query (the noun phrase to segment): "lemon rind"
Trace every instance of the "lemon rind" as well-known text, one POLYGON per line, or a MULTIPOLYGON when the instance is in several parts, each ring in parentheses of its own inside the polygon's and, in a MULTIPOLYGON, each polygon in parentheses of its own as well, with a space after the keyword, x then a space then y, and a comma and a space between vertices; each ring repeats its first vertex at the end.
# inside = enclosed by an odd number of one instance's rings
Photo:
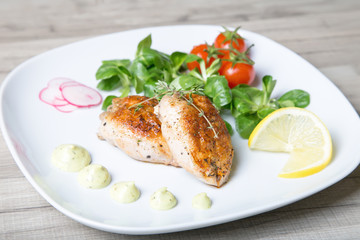
MULTIPOLYGON (((305 109, 294 107, 289 107, 287 108, 282 108, 275 111, 270 114, 261 121, 255 128, 251 134, 248 141, 248 145, 250 149, 255 150, 262 150, 253 144, 257 139, 260 134, 260 129, 267 125, 271 122, 275 115, 279 114, 280 111, 285 113, 291 113, 295 111, 299 113, 299 110, 301 110, 300 114, 308 116, 316 120, 316 126, 319 127, 324 136, 325 144, 324 149, 327 149, 328 154, 322 158, 318 161, 305 168, 301 169, 297 169, 296 171, 287 172, 281 171, 278 175, 278 177, 285 178, 299 178, 308 176, 319 172, 325 168, 331 161, 332 157, 332 140, 329 131, 325 125, 320 118, 310 111, 305 109), (310 114, 305 114, 304 110, 305 111, 310 114)), ((266 149, 266 151, 291 153, 291 151, 285 151, 273 150, 266 149)))

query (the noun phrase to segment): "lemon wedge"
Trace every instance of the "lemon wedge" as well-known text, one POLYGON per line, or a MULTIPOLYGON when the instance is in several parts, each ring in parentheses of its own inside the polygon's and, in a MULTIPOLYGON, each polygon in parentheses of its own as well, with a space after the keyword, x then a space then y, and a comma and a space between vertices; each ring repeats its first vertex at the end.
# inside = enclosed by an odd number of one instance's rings
POLYGON ((263 119, 256 127, 250 135, 248 143, 250 149, 277 152, 285 152, 290 153, 290 157, 278 176, 285 178, 293 178, 304 177, 319 172, 327 166, 331 160, 332 154, 332 141, 328 130, 319 118, 313 113, 302 108, 290 107, 276 110, 263 119))

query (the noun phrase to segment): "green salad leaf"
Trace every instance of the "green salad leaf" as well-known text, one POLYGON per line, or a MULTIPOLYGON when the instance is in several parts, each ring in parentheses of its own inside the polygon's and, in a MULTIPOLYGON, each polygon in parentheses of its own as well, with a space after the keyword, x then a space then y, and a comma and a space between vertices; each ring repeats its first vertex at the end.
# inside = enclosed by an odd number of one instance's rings
POLYGON ((208 78, 205 84, 204 92, 206 96, 210 98, 217 109, 221 109, 230 104, 232 100, 231 92, 226 79, 224 76, 213 76, 208 78))
POLYGON ((278 100, 279 105, 282 107, 297 107, 304 108, 309 105, 310 99, 310 95, 306 92, 302 90, 296 89, 288 92, 281 96, 278 100))
POLYGON ((292 106, 305 108, 310 102, 310 97, 308 93, 302 90, 292 90, 282 95, 279 99, 271 98, 272 93, 277 82, 270 76, 264 76, 262 80, 262 90, 246 85, 238 85, 232 89, 232 113, 235 118, 236 128, 242 138, 247 139, 258 123, 268 115, 279 108, 292 106))

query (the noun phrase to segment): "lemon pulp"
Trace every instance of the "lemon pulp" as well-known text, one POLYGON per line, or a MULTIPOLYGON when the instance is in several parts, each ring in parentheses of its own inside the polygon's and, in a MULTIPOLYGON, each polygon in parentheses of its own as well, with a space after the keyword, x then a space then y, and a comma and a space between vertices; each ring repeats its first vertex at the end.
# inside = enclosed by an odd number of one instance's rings
POLYGON ((280 173, 279 177, 291 178, 304 177, 318 172, 327 166, 331 160, 332 152, 332 144, 331 137, 327 128, 317 116, 310 111, 300 108, 289 107, 279 109, 270 114, 259 123, 250 136, 248 142, 250 149, 277 152, 285 152, 290 153, 289 159, 280 173))

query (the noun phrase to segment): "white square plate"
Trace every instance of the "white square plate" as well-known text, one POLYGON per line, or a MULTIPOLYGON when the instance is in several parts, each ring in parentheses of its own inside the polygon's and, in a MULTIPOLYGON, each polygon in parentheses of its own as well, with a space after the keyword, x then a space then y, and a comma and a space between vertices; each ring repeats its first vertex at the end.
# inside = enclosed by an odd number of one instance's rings
MULTIPOLYGON (((307 108, 321 118, 328 128, 333 139, 334 151, 332 162, 321 172, 304 178, 294 179, 280 179, 277 175, 287 159, 287 154, 252 151, 248 149, 246 140, 240 139, 236 132, 232 138, 235 154, 232 172, 229 182, 219 189, 203 184, 181 168, 145 163, 133 160, 116 148, 105 142, 98 139, 96 134, 100 122, 98 117, 101 112, 100 106, 67 113, 62 113, 39 100, 38 95, 50 79, 61 76, 71 78, 96 89, 95 73, 102 60, 127 58, 133 59, 138 42, 151 32, 153 41, 153 48, 169 53, 176 51, 189 52, 193 46, 206 42, 212 43, 222 28, 218 26, 169 26, 134 30, 97 37, 57 48, 30 59, 19 66, 8 75, 1 87, 1 129, 10 150, 18 166, 35 189, 53 206, 66 215, 88 226, 111 232, 130 234, 152 234, 178 231, 208 226, 235 220, 268 211, 291 203, 311 195, 335 183, 343 178, 358 166, 360 159, 360 122, 358 114, 340 91, 322 74, 309 63, 288 49, 258 34, 243 30, 238 32, 256 46, 251 50, 257 73, 257 87, 261 87, 259 79, 266 75, 271 75, 278 80, 273 95, 277 97, 290 89, 303 89, 311 94, 311 103, 307 108), (64 173, 52 166, 50 159, 53 148, 64 143, 72 143, 81 145, 90 151, 93 163, 99 163, 108 168, 113 179, 109 187, 98 190, 83 189, 76 182, 77 173, 64 173), (141 199, 131 204, 119 204, 110 199, 109 188, 114 182, 134 180, 141 192, 141 199), (150 208, 149 203, 150 194, 165 185, 178 198, 178 206, 168 211, 157 211, 150 208), (191 206, 192 197, 201 192, 207 192, 213 202, 212 209, 204 211, 194 210, 191 206)), ((234 122, 231 116, 224 117, 234 126, 234 122)), ((104 98, 109 93, 101 92, 104 98)))

